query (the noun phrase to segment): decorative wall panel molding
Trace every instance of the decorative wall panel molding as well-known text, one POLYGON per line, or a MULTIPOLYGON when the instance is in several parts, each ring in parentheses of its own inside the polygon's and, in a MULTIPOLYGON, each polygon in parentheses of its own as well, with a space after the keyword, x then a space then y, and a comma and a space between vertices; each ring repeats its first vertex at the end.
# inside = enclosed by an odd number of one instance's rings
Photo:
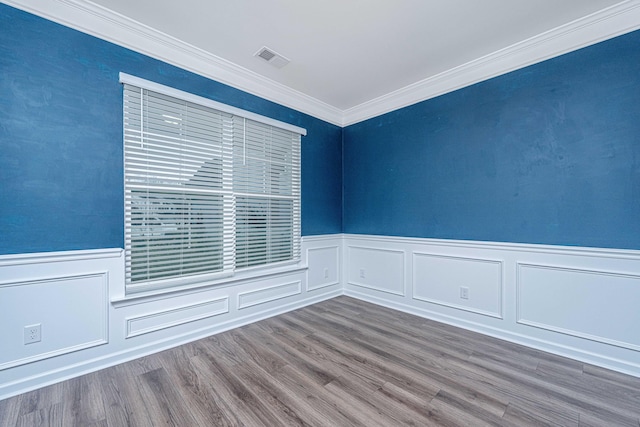
POLYGON ((637 328, 640 323, 640 275, 600 270, 563 267, 552 265, 517 263, 517 323, 634 350, 640 352, 640 335, 637 328))
POLYGON ((349 249, 346 260, 349 275, 343 289, 346 295, 535 348, 634 375, 640 376, 640 336, 633 325, 640 325, 640 311, 637 306, 640 296, 640 251, 511 243, 449 240, 366 235, 344 235, 344 246, 349 249), (371 281, 383 279, 385 283, 395 280, 396 290, 405 287, 410 291, 403 296, 386 289, 359 285, 358 268, 380 265, 371 281), (394 259, 392 254, 411 253, 406 267, 408 272, 404 277, 393 264, 379 254, 388 252, 387 258, 394 259), (461 298, 460 287, 468 287, 468 299, 461 298), (352 256, 355 247, 359 256, 352 256))
POLYGON ((0 341, 2 348, 0 352, 0 370, 6 369, 101 345, 108 343, 108 272, 96 272, 0 283, 0 341), (24 328, 30 325, 40 325, 40 340, 29 344, 24 343, 24 328), (61 304, 50 304, 58 299, 61 304))
MULTIPOLYGON (((255 271, 226 283, 140 296, 129 299, 124 295, 124 259, 121 249, 109 249, 0 256, 0 367, 0 400, 14 395, 163 350, 340 295, 342 291, 341 283, 306 293, 307 266, 303 264, 276 269, 255 271), (24 325, 42 324, 42 341, 24 346, 24 325)), ((302 238, 302 252, 311 265, 324 265, 326 255, 335 264, 335 250, 342 247, 342 235, 331 235, 302 238)), ((334 274, 339 274, 337 265, 333 265, 334 274)))
POLYGON ((307 249, 308 270, 307 273, 307 291, 312 291, 340 284, 340 268, 341 264, 340 257, 340 246, 336 245, 327 247, 311 248, 307 249))
POLYGON ((459 257, 440 255, 431 253, 413 252, 413 299, 441 305, 502 319, 503 271, 503 262, 499 260, 493 260, 481 258, 459 257))
POLYGON ((284 298, 296 295, 302 292, 300 280, 288 283, 274 286, 271 286, 238 294, 238 309, 241 310, 257 305, 263 304, 284 298))
POLYGON ((216 316, 229 312, 229 297, 223 297, 199 303, 187 305, 143 315, 133 317, 126 319, 126 338, 129 338, 148 333, 216 316))
POLYGON ((348 257, 346 262, 348 273, 348 283, 360 287, 367 288, 399 296, 405 296, 405 251, 388 249, 377 247, 348 246, 348 257))

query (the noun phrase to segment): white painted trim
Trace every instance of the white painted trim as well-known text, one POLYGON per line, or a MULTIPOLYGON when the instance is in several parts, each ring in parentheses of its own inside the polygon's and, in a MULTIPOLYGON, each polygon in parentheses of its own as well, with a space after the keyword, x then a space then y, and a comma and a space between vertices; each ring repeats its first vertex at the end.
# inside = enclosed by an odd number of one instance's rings
POLYGON ((466 63, 343 111, 342 126, 347 126, 477 83, 585 47, 632 31, 640 28, 640 0, 626 0, 618 4, 594 13, 466 63))
POLYGON ((452 256, 427 252, 413 251, 412 256, 414 266, 412 272, 414 287, 411 298, 417 300, 475 313, 499 319, 503 319, 504 315, 503 301, 504 291, 504 260, 500 260, 487 258, 474 257, 452 256), (482 310, 467 306, 457 304, 453 304, 445 301, 417 296, 415 292, 416 275, 415 268, 415 260, 416 256, 424 256, 438 258, 484 263, 498 265, 500 270, 499 292, 497 294, 497 304, 499 308, 497 312, 493 312, 482 310))
POLYGON ((197 95, 141 78, 120 72, 119 77, 120 83, 127 84, 189 102, 248 119, 299 134, 305 136, 308 134, 306 129, 235 107, 222 103, 197 95))
POLYGON ((636 279, 640 279, 640 275, 614 271, 579 268, 538 263, 516 262, 516 322, 520 324, 585 339, 632 350, 640 352, 640 345, 612 339, 600 336, 563 328, 549 324, 526 319, 522 315, 522 311, 521 307, 522 301, 521 297, 522 293, 521 269, 524 267, 559 271, 583 273, 604 276, 618 277, 636 279))
POLYGON ((166 310, 162 310, 143 315, 133 316, 125 319, 126 327, 125 339, 127 339, 141 335, 200 320, 212 317, 229 312, 229 298, 226 296, 194 304, 190 304, 166 310), (158 324, 152 327, 136 329, 135 323, 142 321, 182 312, 185 313, 191 310, 208 306, 216 306, 216 309, 205 313, 185 317, 181 319, 158 324), (221 308, 217 308, 218 303, 225 302, 221 308))
POLYGON ((599 248, 591 247, 567 246, 501 242, 481 241, 444 239, 409 237, 344 234, 345 240, 361 240, 365 241, 438 246, 457 248, 480 249, 488 249, 539 253, 565 255, 570 255, 638 260, 640 262, 640 250, 599 248))
POLYGON ((423 308, 419 308, 399 301, 384 299, 354 290, 345 289, 344 295, 382 306, 461 328, 543 351, 577 360, 638 377, 640 376, 640 364, 627 360, 622 360, 612 357, 587 351, 582 351, 570 346, 500 329, 477 322, 467 320, 423 308))
POLYGON ((406 252, 402 250, 387 249, 385 248, 354 245, 347 245, 346 252, 347 260, 345 264, 349 265, 351 261, 351 254, 350 249, 358 249, 368 251, 386 252, 389 253, 400 254, 402 259, 402 271, 401 275, 402 287, 402 292, 398 292, 388 289, 382 288, 358 281, 350 280, 348 274, 346 278, 347 283, 356 286, 390 294, 403 297, 407 296, 407 292, 406 277, 405 279, 407 261, 406 260, 406 252))
MULTIPOLYGON (((329 249, 335 249, 336 255, 336 261, 335 259, 337 270, 337 281, 330 281, 321 283, 315 286, 309 286, 309 275, 307 269, 306 284, 306 288, 307 292, 313 291, 331 286, 340 285, 341 255, 341 246, 337 245, 332 245, 330 246, 326 246, 314 248, 306 248, 306 259, 308 260, 311 252, 315 251, 319 251, 329 249)), ((317 241, 321 241, 319 238, 317 241)))
POLYGON ((340 109, 267 78, 110 10, 85 0, 3 0, 4 3, 174 65, 263 98, 313 116, 339 126, 346 126, 471 85, 478 82, 597 43, 640 28, 640 0, 626 0, 615 5, 528 39, 382 96, 345 110, 340 109))
POLYGON ((217 280, 178 287, 162 289, 142 293, 136 293, 124 296, 113 298, 110 302, 116 307, 122 307, 130 305, 144 304, 150 302, 209 290, 213 288, 219 289, 236 285, 240 283, 252 280, 260 280, 272 277, 288 275, 308 270, 308 266, 295 264, 284 267, 247 271, 236 273, 236 275, 217 280))
POLYGON ((238 296, 237 306, 239 310, 245 309, 254 306, 301 294, 302 290, 301 280, 266 287, 255 290, 239 293, 238 296), (273 295, 266 296, 257 300, 244 302, 244 299, 251 295, 259 295, 278 289, 280 289, 286 292, 273 295), (294 290, 289 290, 287 289, 293 286, 294 290))
POLYGON ((0 288, 7 287, 22 286, 26 286, 65 280, 73 280, 89 278, 100 278, 102 282, 102 296, 103 302, 102 313, 102 336, 96 339, 46 352, 23 358, 10 361, 0 364, 0 371, 11 368, 27 364, 94 347, 109 343, 109 314, 108 310, 109 290, 109 276, 108 271, 101 271, 99 272, 62 275, 50 275, 46 277, 15 281, 7 281, 0 283, 0 288))
POLYGON ((94 249, 56 252, 48 252, 17 254, 0 255, 0 267, 4 267, 33 264, 38 264, 60 262, 64 262, 93 259, 119 258, 124 250, 117 248, 112 248, 110 249, 94 249))
POLYGON ((326 235, 320 235, 302 236, 302 241, 308 243, 318 242, 331 241, 337 239, 343 240, 342 239, 344 235, 342 234, 328 234, 326 235))
POLYGON ((218 324, 194 330, 135 347, 128 347, 120 351, 106 354, 71 365, 65 366, 0 385, 0 400, 83 375, 169 349, 220 333, 243 326, 278 315, 342 295, 342 290, 335 290, 321 294, 315 295, 300 301, 290 303, 253 313, 218 324))

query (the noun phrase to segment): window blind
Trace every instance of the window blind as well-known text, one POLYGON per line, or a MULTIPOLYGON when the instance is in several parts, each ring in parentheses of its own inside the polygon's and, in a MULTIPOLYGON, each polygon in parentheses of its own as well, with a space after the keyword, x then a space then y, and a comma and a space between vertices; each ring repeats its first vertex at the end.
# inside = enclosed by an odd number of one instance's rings
POLYGON ((300 149, 300 135, 247 119, 236 117, 234 121, 234 176, 233 183, 236 200, 236 269, 300 258, 300 149))
POLYGON ((300 133, 274 126, 275 121, 266 118, 262 122, 238 115, 198 103, 198 97, 149 82, 153 90, 138 85, 143 80, 131 77, 136 84, 124 83, 125 268, 127 292, 136 292, 183 285, 232 275, 234 270, 300 260, 300 133))
POLYGON ((178 279, 198 274, 229 273, 233 270, 233 248, 234 242, 232 177, 228 172, 232 167, 232 119, 231 115, 133 86, 124 85, 125 202, 125 268, 127 283, 132 285, 154 281, 169 286, 176 283, 167 279, 178 279))

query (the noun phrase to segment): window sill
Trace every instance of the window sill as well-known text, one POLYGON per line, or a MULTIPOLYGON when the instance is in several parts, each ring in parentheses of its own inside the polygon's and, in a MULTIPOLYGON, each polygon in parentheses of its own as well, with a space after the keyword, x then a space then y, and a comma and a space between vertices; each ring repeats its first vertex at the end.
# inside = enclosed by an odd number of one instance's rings
POLYGON ((232 276, 219 279, 206 281, 183 286, 136 293, 114 298, 110 303, 116 308, 170 298, 204 291, 214 289, 219 289, 232 286, 244 281, 267 278, 276 276, 302 272, 308 269, 307 265, 294 264, 275 268, 244 271, 239 272, 232 276))

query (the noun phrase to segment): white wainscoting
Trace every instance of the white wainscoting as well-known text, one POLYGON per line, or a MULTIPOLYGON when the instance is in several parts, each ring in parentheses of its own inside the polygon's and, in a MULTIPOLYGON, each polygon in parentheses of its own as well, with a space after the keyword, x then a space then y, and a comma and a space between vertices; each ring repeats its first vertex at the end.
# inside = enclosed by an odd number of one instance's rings
POLYGON ((300 294, 302 292, 300 280, 293 282, 271 286, 238 294, 238 309, 241 310, 250 307, 267 303, 300 294))
POLYGON ((0 256, 0 399, 130 360, 340 295, 342 291, 341 269, 342 235, 303 237, 301 263, 287 268, 281 268, 245 277, 239 276, 226 282, 152 295, 124 296, 124 257, 121 249, 111 249, 0 256), (24 345, 24 326, 41 323, 42 338, 40 342, 24 345))
POLYGON ((223 283, 155 295, 124 297, 124 259, 120 249, 0 256, 0 399, 162 350, 343 294, 382 305, 630 374, 640 376, 640 336, 636 331, 640 321, 640 251, 617 250, 357 235, 329 235, 303 238, 301 264, 290 268, 270 271, 261 276, 239 277, 223 283), (42 324, 42 342, 23 345, 23 326, 42 324), (460 298, 460 287, 468 288, 468 299, 460 298))
POLYGON ((187 323, 228 313, 229 311, 229 300, 227 296, 197 303, 190 304, 172 309, 163 310, 153 313, 133 316, 126 319, 126 325, 127 333, 125 338, 129 338, 144 334, 153 332, 187 323))
POLYGON ((307 286, 307 291, 316 291, 331 286, 339 286, 341 289, 340 276, 342 261, 341 243, 333 246, 329 246, 312 248, 307 248, 306 256, 308 261, 307 286))
POLYGON ((349 285, 373 290, 400 296, 405 296, 405 252, 402 250, 395 250, 382 247, 365 247, 353 245, 347 245, 347 276, 349 285))
POLYGON ((430 253, 414 252, 412 274, 414 299, 446 306, 502 319, 503 262, 499 260, 492 260, 477 258, 444 256, 430 253), (466 291, 466 298, 461 297, 463 290, 466 291))
POLYGON ((518 323, 587 339, 640 352, 640 276, 636 274, 590 269, 581 269, 539 264, 527 264, 517 263, 517 303, 518 323))
POLYGON ((344 235, 344 247, 348 255, 344 269, 347 280, 344 289, 346 295, 550 352, 634 375, 640 377, 640 305, 640 251, 428 239, 359 235, 344 235), (460 287, 467 288, 468 299, 461 298, 460 287), (365 280, 359 276, 361 269, 365 269, 365 280))
POLYGON ((2 350, 0 352, 0 370, 2 370, 108 343, 108 281, 106 272, 97 272, 92 274, 81 274, 50 277, 0 283, 0 340, 2 350), (28 325, 41 325, 40 341, 24 344, 23 328, 28 325), (67 301, 67 304, 53 305, 49 302, 54 300, 67 301))

